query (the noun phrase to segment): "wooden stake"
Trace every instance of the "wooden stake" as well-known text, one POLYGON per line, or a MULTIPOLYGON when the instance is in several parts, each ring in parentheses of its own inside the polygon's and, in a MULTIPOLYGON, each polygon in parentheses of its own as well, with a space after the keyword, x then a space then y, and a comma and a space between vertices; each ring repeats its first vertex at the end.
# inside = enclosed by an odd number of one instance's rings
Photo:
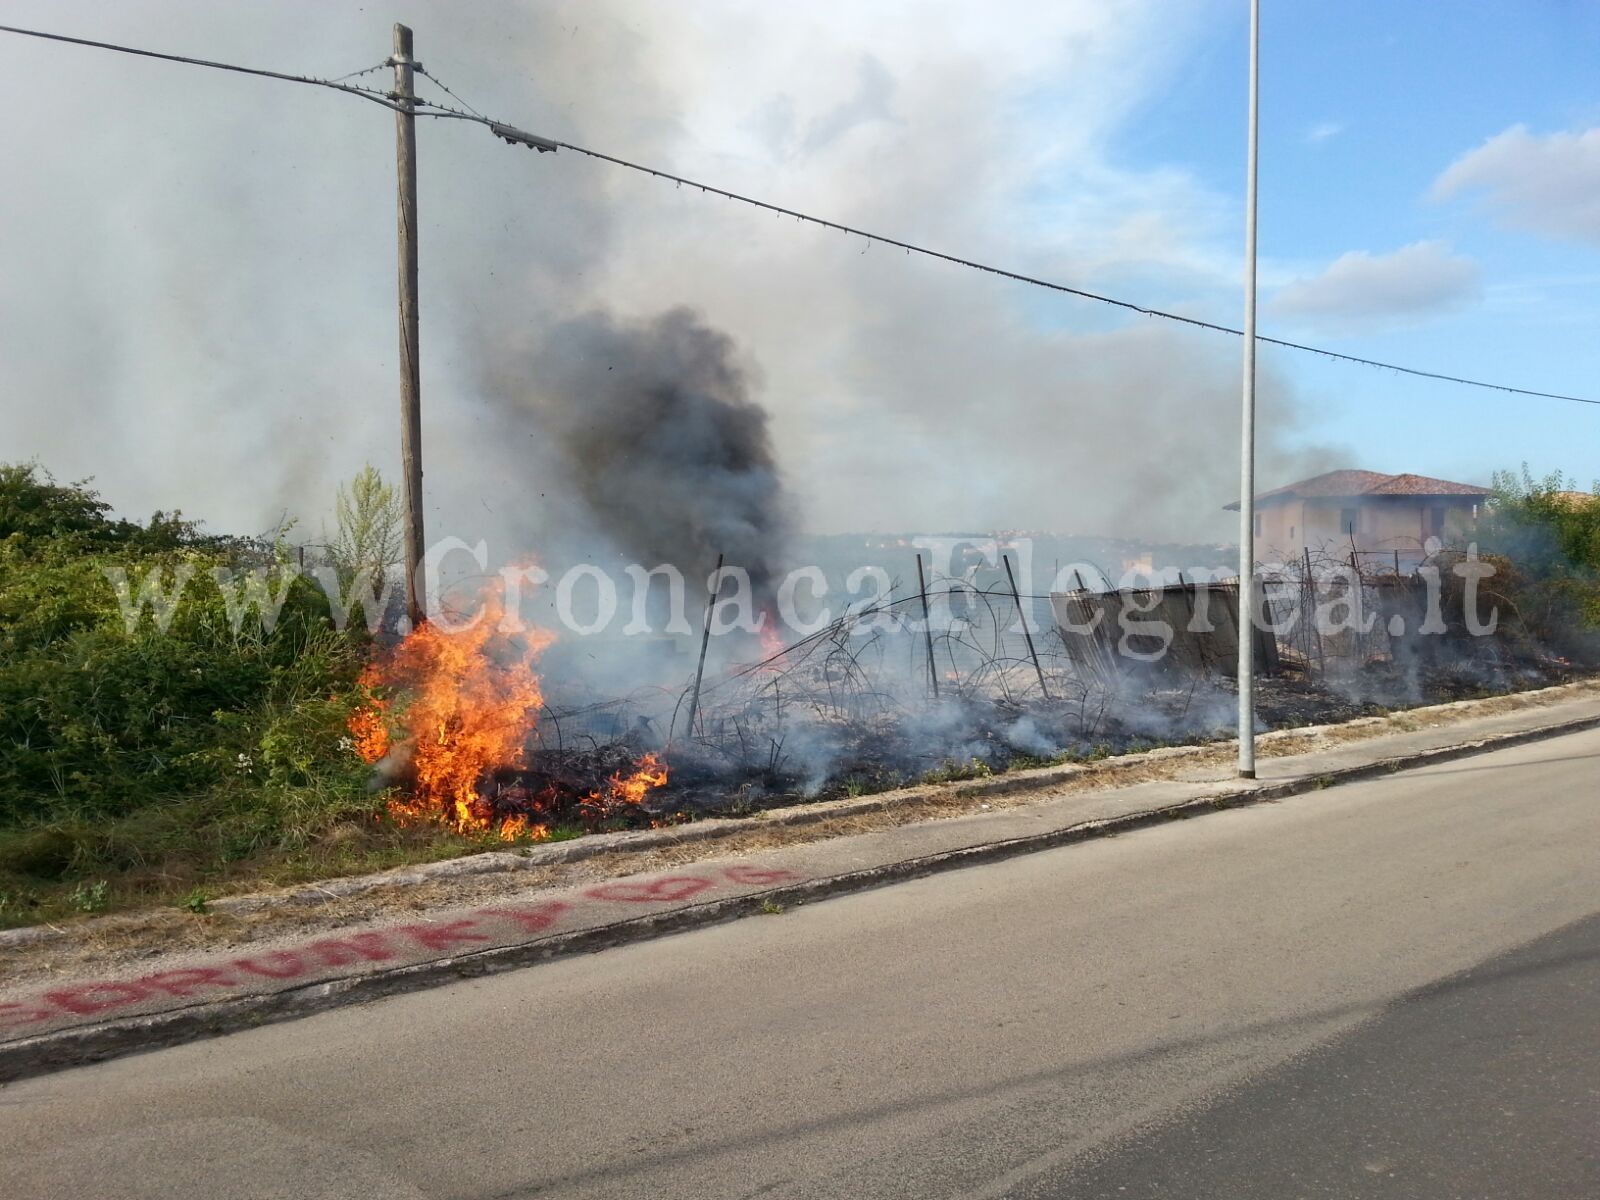
POLYGON ((1020 601, 1020 596, 1009 558, 1002 552, 1002 558, 1027 645, 1030 656, 1033 662, 1044 699, 1048 701, 1051 697, 1040 664, 1025 614, 1020 601))
POLYGON ((927 596, 925 576, 920 552, 916 555, 922 611, 924 615, 924 630, 930 681, 934 698, 938 700, 940 692, 931 633, 931 620, 927 596))
POLYGON ((1303 547, 1307 589, 1309 594, 1307 619, 1310 632, 1308 639, 1308 651, 1312 635, 1314 636, 1320 674, 1325 676, 1326 668, 1323 644, 1320 629, 1316 625, 1315 611, 1316 601, 1316 588, 1308 547, 1303 547))
POLYGON ((717 595, 722 581, 720 577, 724 559, 723 555, 719 554, 716 567, 712 577, 712 585, 708 590, 708 600, 703 621, 702 641, 686 726, 687 736, 693 737, 701 692, 704 668, 709 644, 710 626, 716 603, 717 595))
POLYGON ((418 291, 417 173, 415 132, 412 30, 398 23, 393 28, 394 91, 399 108, 396 113, 398 270, 401 424, 401 452, 405 507, 404 545, 406 610, 413 629, 425 619, 423 599, 417 590, 424 553, 420 401, 420 343, 418 291))

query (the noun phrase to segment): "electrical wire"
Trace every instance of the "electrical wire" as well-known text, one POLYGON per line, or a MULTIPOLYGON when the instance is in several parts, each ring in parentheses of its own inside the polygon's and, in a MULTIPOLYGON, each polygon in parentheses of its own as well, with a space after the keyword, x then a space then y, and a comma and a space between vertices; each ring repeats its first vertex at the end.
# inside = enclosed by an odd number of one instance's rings
MULTIPOLYGON (((539 149, 563 149, 784 216, 922 256, 1137 313, 1235 337, 1244 337, 1241 329, 1143 305, 940 251, 782 206, 565 141, 528 135, 537 139, 539 149)), ((1600 406, 1600 399, 1529 389, 1416 368, 1258 334, 1257 342, 1349 363, 1392 371, 1404 375, 1523 396, 1600 406)), ((467 120, 484 124, 503 137, 508 125, 475 112, 470 113, 422 100, 416 115, 467 120)))
MULTIPOLYGON (((834 231, 987 274, 1202 330, 1238 337, 1244 336, 1241 329, 1144 305, 986 263, 820 217, 569 142, 526 134, 516 140, 540 150, 561 149, 608 163, 834 231)), ((484 125, 503 138, 521 130, 472 110, 464 111, 418 97, 410 108, 395 101, 394 95, 334 80, 252 68, 10 26, 0 25, 2 32, 185 64, 329 88, 360 96, 392 110, 445 119, 461 119, 484 125)), ((1259 334, 1258 342, 1342 362, 1395 372, 1403 375, 1522 396, 1600 406, 1600 399, 1530 389, 1396 364, 1259 334)), ((416 69, 467 108, 466 102, 418 65, 416 69)), ((354 74, 369 73, 376 66, 354 74)))
MULTIPOLYGON (((785 207, 557 139, 548 139, 554 146, 775 213, 915 254, 1140 314, 1222 334, 1244 337, 1241 329, 1143 305, 955 255, 785 207)), ((1349 363, 1388 370, 1405 375, 1530 397, 1600 406, 1600 399, 1534 390, 1400 365, 1259 334, 1257 342, 1349 363)))
MULTIPOLYGON (((0 25, 0 32, 110 51, 142 57, 224 71, 328 88, 358 96, 395 111, 410 111, 396 101, 388 93, 338 81, 255 68, 132 47, 118 44, 4 25, 0 25)), ((353 74, 364 74, 376 67, 353 74)))
MULTIPOLYGON (((418 63, 413 66, 416 73, 426 76, 442 90, 456 100, 474 116, 482 120, 488 120, 485 116, 451 89, 438 77, 424 68, 422 64, 418 63)), ((430 103, 430 107, 442 108, 445 106, 435 105, 430 103)))
POLYGON ((370 67, 344 75, 335 77, 326 82, 331 83, 338 83, 350 79, 366 75, 381 70, 390 68, 394 65, 394 61, 391 57, 386 59, 370 67))

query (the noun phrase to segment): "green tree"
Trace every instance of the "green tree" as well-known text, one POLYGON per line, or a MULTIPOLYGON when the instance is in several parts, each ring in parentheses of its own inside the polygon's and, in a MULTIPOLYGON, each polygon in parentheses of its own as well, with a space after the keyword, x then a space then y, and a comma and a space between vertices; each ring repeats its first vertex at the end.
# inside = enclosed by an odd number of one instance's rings
POLYGON ((1505 543, 1542 567, 1557 564, 1582 573, 1600 573, 1600 483, 1590 492, 1578 491, 1575 482, 1558 472, 1537 479, 1524 463, 1520 472, 1495 471, 1492 481, 1494 493, 1481 529, 1492 539, 1505 543))
POLYGON ((1600 652, 1600 490, 1578 491, 1574 482, 1558 472, 1536 478, 1525 463, 1520 472, 1500 471, 1491 479, 1494 491, 1478 524, 1477 538, 1487 556, 1498 558, 1502 577, 1495 585, 1515 608, 1523 626, 1545 645, 1584 661, 1593 661, 1600 652))
POLYGON ((330 547, 330 556, 341 571, 353 576, 365 571, 374 582, 383 577, 400 559, 404 511, 403 502, 393 486, 385 483, 379 471, 368 463, 349 483, 339 487, 335 511, 337 531, 330 547))

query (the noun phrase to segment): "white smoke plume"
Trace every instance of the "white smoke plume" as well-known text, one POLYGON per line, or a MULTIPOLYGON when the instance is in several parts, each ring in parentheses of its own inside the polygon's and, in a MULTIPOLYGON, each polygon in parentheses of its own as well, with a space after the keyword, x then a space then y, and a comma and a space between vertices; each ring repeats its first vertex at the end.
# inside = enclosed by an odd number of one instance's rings
MULTIPOLYGON (((843 237, 567 153, 537 156, 460 121, 420 128, 426 506, 431 534, 500 538, 509 556, 585 516, 571 500, 587 461, 548 453, 552 397, 571 383, 580 342, 554 349, 584 313, 624 330, 683 306, 730 343, 753 384, 739 404, 762 406, 797 525, 809 531, 1022 527, 1182 540, 1230 538, 1239 346, 843 237), (511 406, 501 384, 541 344, 557 354, 549 379, 532 370, 511 406)), ((975 257, 1227 320, 1238 310, 1237 204, 1179 170, 1124 167, 1112 150, 1118 132, 1202 28, 1204 8, 1137 0, 923 6, 793 6, 593 0, 470 6, 415 0, 402 13, 345 2, 233 6, 162 0, 113 6, 15 0, 7 21, 298 72, 338 75, 383 59, 396 15, 414 26, 422 63, 478 108, 532 129, 975 257)), ((0 152, 12 169, 0 201, 0 346, 9 374, 0 456, 38 459, 64 477, 91 475, 125 513, 179 507, 223 530, 260 530, 286 511, 317 527, 339 481, 368 461, 397 474, 392 114, 324 91, 14 39, 0 39, 0 152)), ((1291 450, 1298 404, 1269 360, 1262 388, 1263 477, 1320 468, 1328 456, 1291 450)))

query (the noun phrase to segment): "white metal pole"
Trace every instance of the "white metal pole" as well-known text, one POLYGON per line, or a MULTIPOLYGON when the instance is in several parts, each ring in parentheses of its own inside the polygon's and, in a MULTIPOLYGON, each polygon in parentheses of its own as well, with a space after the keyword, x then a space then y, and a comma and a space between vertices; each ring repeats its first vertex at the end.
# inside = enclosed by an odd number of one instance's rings
POLYGON ((1254 733, 1255 709, 1254 641, 1256 626, 1254 564, 1256 291, 1259 0, 1250 0, 1250 28, 1246 208, 1245 295, 1242 396, 1239 601, 1240 623, 1238 662, 1238 775, 1243 778, 1256 777, 1254 733))

